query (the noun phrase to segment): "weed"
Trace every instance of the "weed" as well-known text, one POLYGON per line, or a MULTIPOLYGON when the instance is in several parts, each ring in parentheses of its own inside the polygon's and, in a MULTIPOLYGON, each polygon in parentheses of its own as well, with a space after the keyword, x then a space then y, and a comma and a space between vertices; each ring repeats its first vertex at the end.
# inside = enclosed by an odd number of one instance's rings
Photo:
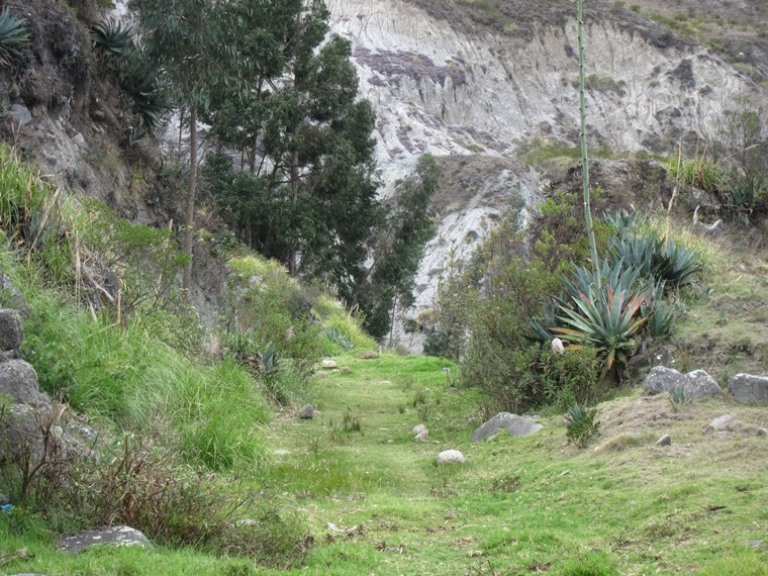
POLYGON ((362 433, 361 423, 360 422, 359 417, 352 412, 351 408, 348 408, 343 417, 342 424, 343 431, 348 433, 351 432, 357 432, 362 433))
POLYGON ((669 391, 669 399, 673 412, 679 412, 687 400, 684 385, 678 384, 669 391))

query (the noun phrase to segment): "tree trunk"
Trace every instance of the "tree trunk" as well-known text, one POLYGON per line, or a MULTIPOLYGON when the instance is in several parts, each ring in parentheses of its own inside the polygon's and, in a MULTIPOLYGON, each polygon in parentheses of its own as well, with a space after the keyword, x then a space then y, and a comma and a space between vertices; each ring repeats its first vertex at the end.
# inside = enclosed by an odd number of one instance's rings
MULTIPOLYGON (((293 211, 298 210, 299 171, 298 160, 298 152, 294 152, 291 161, 291 183, 293 211)), ((298 259, 296 245, 290 246, 289 263, 289 272, 292 277, 296 276, 298 272, 298 259)))
POLYGON ((190 110, 190 163, 189 186, 185 210, 185 230, 183 242, 183 252, 187 255, 188 259, 183 272, 182 287, 187 291, 191 290, 192 270, 192 261, 194 226, 194 212, 196 195, 197 179, 197 131, 196 127, 197 113, 193 106, 190 110))

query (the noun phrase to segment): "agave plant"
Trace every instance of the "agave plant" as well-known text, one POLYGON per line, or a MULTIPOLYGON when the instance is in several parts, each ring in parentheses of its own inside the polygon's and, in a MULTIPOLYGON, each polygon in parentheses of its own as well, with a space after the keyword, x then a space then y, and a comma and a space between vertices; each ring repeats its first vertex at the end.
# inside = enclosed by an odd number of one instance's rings
POLYGON ((110 58, 124 56, 133 48, 133 32, 131 28, 111 18, 105 20, 94 25, 92 29, 93 44, 95 49, 110 58))
POLYGON ((8 67, 15 61, 22 58, 24 48, 29 41, 29 35, 23 26, 23 21, 11 14, 7 7, 0 12, 0 65, 8 67))
POLYGON ((653 235, 616 237, 609 243, 609 253, 614 262, 622 261, 624 266, 637 270, 640 276, 647 276, 655 282, 663 282, 667 287, 676 288, 690 283, 695 275, 703 268, 697 253, 671 240, 663 240, 653 235))
POLYGON ((654 267, 654 275, 657 279, 662 280, 669 286, 678 287, 688 284, 693 280, 694 275, 704 268, 697 253, 689 249, 670 240, 669 240, 660 247, 654 267))
POLYGON ((597 412, 596 408, 587 408, 577 403, 568 406, 566 417, 567 438, 569 443, 573 444, 580 448, 586 447, 591 439, 599 434, 600 428, 600 422, 596 420, 597 412))
POLYGON ((165 86, 161 72, 152 66, 139 50, 134 50, 122 61, 118 73, 119 82, 122 89, 130 99, 133 109, 141 118, 143 127, 148 130, 154 129, 162 123, 164 117, 171 107, 166 95, 165 86))
POLYGON ((582 268, 577 269, 576 281, 566 283, 570 295, 560 303, 561 316, 557 317, 565 326, 552 330, 571 342, 594 347, 604 359, 606 370, 612 370, 616 364, 626 364, 634 351, 636 343, 635 339, 646 320, 641 313, 642 307, 651 296, 651 286, 640 277, 637 270, 625 268, 620 261, 610 266, 605 264, 600 272, 602 276, 599 283, 594 280, 594 273, 582 268))

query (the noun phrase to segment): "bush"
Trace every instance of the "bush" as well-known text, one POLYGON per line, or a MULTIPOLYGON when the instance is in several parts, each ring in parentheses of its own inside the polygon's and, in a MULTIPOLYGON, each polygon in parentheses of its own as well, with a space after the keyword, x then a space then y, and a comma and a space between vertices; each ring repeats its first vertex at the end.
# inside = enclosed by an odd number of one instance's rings
POLYGON ((71 511, 83 526, 125 524, 140 530, 153 540, 172 546, 192 546, 220 554, 247 555, 267 563, 285 565, 299 559, 306 550, 308 542, 306 523, 302 515, 285 503, 266 499, 250 490, 230 482, 223 484, 212 474, 178 462, 169 452, 137 437, 128 436, 106 448, 101 459, 79 459, 65 490, 71 511))

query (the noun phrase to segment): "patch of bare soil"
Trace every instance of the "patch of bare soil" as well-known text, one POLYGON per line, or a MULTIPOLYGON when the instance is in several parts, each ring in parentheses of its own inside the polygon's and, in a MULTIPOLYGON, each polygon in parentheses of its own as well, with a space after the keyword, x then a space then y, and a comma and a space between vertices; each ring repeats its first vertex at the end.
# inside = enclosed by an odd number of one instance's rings
POLYGON ((635 447, 645 447, 647 458, 701 459, 701 468, 710 468, 720 462, 744 470, 755 471, 762 467, 762 459, 744 458, 744 451, 758 444, 765 445, 768 441, 765 432, 768 425, 765 408, 738 405, 726 398, 691 402, 676 406, 671 403, 669 395, 661 394, 654 396, 634 396, 603 403, 598 407, 598 418, 601 423, 601 441, 596 444, 595 451, 607 453, 619 453, 635 447), (711 427, 710 422, 722 416, 731 416, 730 422, 722 427, 711 427), (655 442, 665 434, 669 435, 671 442, 668 446, 655 446, 655 442))
POLYGON ((437 214, 444 215, 458 208, 462 207, 476 195, 486 184, 490 174, 498 174, 505 170, 518 173, 524 170, 522 166, 507 158, 480 155, 470 156, 464 155, 460 156, 446 156, 437 158, 443 172, 440 183, 440 188, 435 194, 432 201, 432 207, 437 214))

